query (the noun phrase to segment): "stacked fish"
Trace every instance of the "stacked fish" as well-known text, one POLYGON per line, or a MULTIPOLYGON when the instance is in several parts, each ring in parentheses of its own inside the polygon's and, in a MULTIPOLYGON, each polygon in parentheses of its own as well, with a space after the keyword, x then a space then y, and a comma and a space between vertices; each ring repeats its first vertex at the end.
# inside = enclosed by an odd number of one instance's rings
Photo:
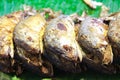
POLYGON ((114 19, 108 20, 101 18, 94 18, 87 16, 86 15, 83 19, 79 20, 80 16, 75 17, 62 14, 49 16, 52 18, 47 19, 44 17, 45 13, 49 13, 49 11, 44 10, 45 12, 26 11, 20 11, 0 17, 0 70, 6 73, 16 72, 16 74, 20 74, 23 70, 28 70, 37 74, 44 77, 48 76, 49 77, 54 75, 54 67, 63 71, 68 72, 75 73, 79 73, 88 69, 94 71, 101 73, 111 74, 115 74, 120 71, 119 70, 120 62, 120 52, 119 54, 120 48, 120 32, 119 34, 120 28, 120 22, 119 24, 120 18, 119 19, 120 13, 116 13, 109 16, 113 18, 114 19))

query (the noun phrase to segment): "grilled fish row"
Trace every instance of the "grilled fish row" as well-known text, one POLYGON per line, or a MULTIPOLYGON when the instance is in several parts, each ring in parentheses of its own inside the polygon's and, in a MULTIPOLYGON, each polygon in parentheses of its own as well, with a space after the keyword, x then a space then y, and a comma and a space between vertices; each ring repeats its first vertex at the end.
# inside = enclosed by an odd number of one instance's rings
MULTIPOLYGON (((78 73, 79 73, 87 68, 90 69, 101 72, 102 73, 114 74, 119 68, 120 61, 118 60, 120 59, 119 54, 119 22, 119 18, 111 20, 110 20, 109 24, 105 24, 102 19, 99 19, 90 17, 86 17, 81 21, 79 25, 76 25, 71 17, 67 15, 61 15, 52 19, 47 22, 46 21, 44 17, 39 13, 30 14, 27 12, 23 11, 19 11, 2 17, 0 17, 0 70, 7 73, 13 72, 17 72, 17 70, 19 74, 19 67, 21 67, 21 71, 24 68, 38 74, 42 76, 53 76, 53 66, 57 67, 58 68, 67 72, 78 73)), ((115 17, 119 17, 119 13, 112 15, 115 17)))

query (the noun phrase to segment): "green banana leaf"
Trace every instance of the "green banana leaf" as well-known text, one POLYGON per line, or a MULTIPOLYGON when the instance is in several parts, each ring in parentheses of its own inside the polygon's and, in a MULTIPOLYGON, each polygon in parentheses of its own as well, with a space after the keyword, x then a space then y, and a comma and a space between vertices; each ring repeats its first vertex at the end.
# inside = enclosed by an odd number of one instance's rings
MULTIPOLYGON (((97 9, 92 9, 86 5, 83 1, 84 0, 0 0, 0 16, 6 14, 19 10, 21 10, 23 6, 23 4, 29 5, 36 9, 46 8, 50 8, 56 11, 60 11, 60 10, 65 14, 71 14, 77 12, 79 14, 80 14, 84 11, 86 11, 89 15, 93 16, 98 17, 101 9, 101 7, 97 7, 97 9)), ((95 0, 103 3, 109 8, 110 8, 110 12, 115 12, 120 10, 120 0, 95 0)))
MULTIPOLYGON (((70 14, 75 13, 82 14, 83 11, 87 11, 85 12, 91 16, 98 17, 99 17, 101 11, 101 7, 97 7, 96 9, 92 9, 86 5, 83 1, 84 0, 0 0, 0 16, 11 13, 12 12, 17 11, 22 9, 23 4, 29 5, 38 10, 42 8, 50 8, 54 10, 55 11, 61 11, 65 14, 70 14)), ((16 74, 7 74, 0 72, 0 80, 119 80, 120 78, 120 74, 112 75, 107 75, 101 74, 90 72, 89 71, 84 73, 76 74, 64 73, 57 71, 59 72, 55 72, 55 77, 51 78, 41 78, 40 76, 33 74, 28 71, 24 72, 22 75, 18 76, 14 75, 16 74), (62 75, 63 74, 65 75, 62 75)), ((110 13, 115 12, 120 10, 120 0, 97 0, 95 1, 101 2, 105 5, 110 9, 110 13)))

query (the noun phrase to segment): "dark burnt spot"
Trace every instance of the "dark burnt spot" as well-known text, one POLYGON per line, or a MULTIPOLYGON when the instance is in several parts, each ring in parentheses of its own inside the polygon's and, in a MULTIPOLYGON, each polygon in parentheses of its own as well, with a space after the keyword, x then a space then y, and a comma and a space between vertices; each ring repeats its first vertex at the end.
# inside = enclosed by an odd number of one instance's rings
POLYGON ((15 39, 15 41, 16 45, 20 47, 26 51, 30 53, 37 54, 35 53, 39 53, 39 50, 34 48, 33 48, 25 42, 21 40, 15 39))
POLYGON ((104 24, 109 25, 110 21, 111 20, 104 20, 103 23, 106 23, 104 24))
POLYGON ((73 48, 72 47, 67 45, 63 45, 63 48, 67 51, 69 52, 72 51, 73 48))
POLYGON ((65 24, 59 23, 57 25, 58 29, 62 30, 67 31, 67 28, 63 25, 65 24))
POLYGON ((7 31, 5 32, 12 33, 12 31, 10 30, 5 30, 7 31))
POLYGON ((83 39, 87 39, 87 36, 85 35, 80 35, 80 38, 83 39))
POLYGON ((26 38, 30 41, 33 41, 31 37, 26 38))

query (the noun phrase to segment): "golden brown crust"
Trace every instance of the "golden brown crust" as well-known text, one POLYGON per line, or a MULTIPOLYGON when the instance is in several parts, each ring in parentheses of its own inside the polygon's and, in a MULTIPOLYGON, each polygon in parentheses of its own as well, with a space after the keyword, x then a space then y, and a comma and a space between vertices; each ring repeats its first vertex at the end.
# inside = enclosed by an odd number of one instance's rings
POLYGON ((45 49, 47 53, 46 52, 46 56, 50 56, 48 57, 51 62, 52 63, 56 66, 61 69, 69 72, 79 72, 81 71, 80 66, 80 62, 81 64, 82 58, 84 53, 81 48, 78 44, 76 40, 75 32, 74 28, 74 24, 72 20, 69 16, 63 15, 60 16, 50 21, 47 26, 45 32, 44 39, 45 49), (79 66, 79 70, 77 71, 77 67, 79 66))
POLYGON ((13 72, 12 67, 13 66, 12 63, 12 59, 14 56, 14 52, 13 37, 13 32, 14 28, 17 24, 22 18, 23 12, 22 11, 18 11, 18 12, 11 13, 11 14, 0 17, 0 65, 1 69, 0 70, 2 70, 2 71, 7 73, 12 72, 13 72))
POLYGON ((81 26, 79 28, 79 33, 78 40, 81 46, 82 45, 88 52, 88 54, 89 52, 91 56, 90 57, 88 56, 90 58, 93 60, 94 60, 95 63, 99 63, 106 64, 112 63, 113 59, 113 55, 111 45, 109 44, 107 35, 108 31, 108 26, 102 22, 102 20, 89 17, 87 17, 83 22, 82 20, 81 26))
POLYGON ((109 28, 108 33, 109 40, 112 45, 112 47, 114 55, 114 59, 115 63, 118 62, 116 63, 120 63, 120 59, 119 61, 120 57, 120 45, 119 47, 120 43, 120 20, 119 16, 120 18, 120 13, 118 12, 113 14, 110 16, 114 18, 114 20, 111 20, 109 24, 109 28))
POLYGON ((44 30, 46 25, 46 21, 45 21, 44 17, 43 17, 39 14, 37 12, 37 14, 30 16, 26 18, 17 25, 14 30, 14 39, 16 47, 17 53, 18 57, 19 55, 19 61, 20 59, 26 69, 31 70, 36 73, 42 76, 51 76, 53 75, 52 66, 48 61, 46 61, 42 60, 42 56, 41 56, 43 52, 43 40, 44 30), (44 65, 44 63, 45 63, 48 62, 49 64, 44 65))

